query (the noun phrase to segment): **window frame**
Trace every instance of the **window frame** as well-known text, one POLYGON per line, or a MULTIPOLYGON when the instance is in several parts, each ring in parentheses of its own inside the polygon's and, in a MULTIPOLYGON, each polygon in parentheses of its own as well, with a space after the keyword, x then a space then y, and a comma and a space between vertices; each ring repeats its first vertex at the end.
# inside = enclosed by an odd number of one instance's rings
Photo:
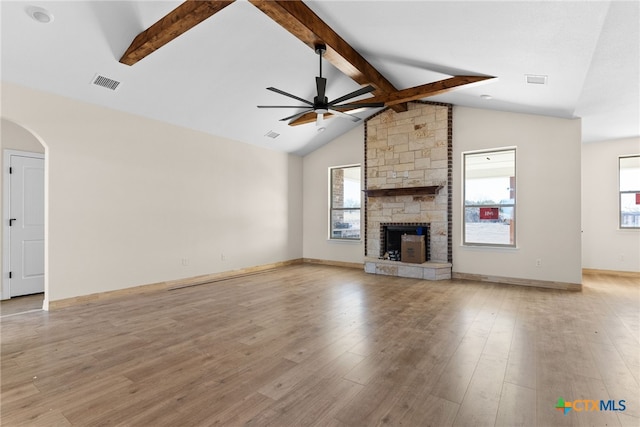
POLYGON ((483 150, 467 151, 462 153, 462 209, 461 213, 462 219, 462 245, 468 247, 505 248, 517 248, 517 187, 517 147, 506 147, 483 150), (513 198, 513 202, 508 204, 503 204, 499 203, 493 204, 467 204, 466 198, 467 190, 466 180, 467 172, 467 155, 490 155, 498 153, 510 152, 513 151, 514 161, 513 167, 514 171, 513 177, 514 179, 513 198), (467 224, 466 217, 466 208, 480 208, 482 207, 487 208, 511 208, 512 212, 513 242, 508 244, 500 243, 468 242, 466 228, 467 224))
POLYGON ((638 158, 640 161, 640 154, 634 154, 630 155, 624 155, 618 156, 618 166, 617 170, 618 176, 618 226, 619 230, 640 230, 640 225, 626 226, 623 224, 623 220, 622 203, 623 194, 636 194, 640 193, 640 185, 636 188, 632 190, 622 190, 621 188, 622 184, 621 179, 621 163, 622 159, 631 158, 638 158))
POLYGON ((361 242, 363 237, 362 220, 362 208, 363 204, 362 187, 363 183, 362 174, 362 164, 347 164, 349 165, 332 166, 328 168, 328 181, 329 189, 328 194, 329 198, 328 205, 328 230, 327 234, 330 241, 357 242, 361 242), (352 168, 359 168, 359 180, 360 190, 359 207, 342 207, 338 208, 333 206, 334 197, 333 190, 333 171, 340 169, 349 169, 352 168), (334 237, 333 217, 334 211, 353 211, 357 209, 360 220, 360 227, 358 237, 334 237))

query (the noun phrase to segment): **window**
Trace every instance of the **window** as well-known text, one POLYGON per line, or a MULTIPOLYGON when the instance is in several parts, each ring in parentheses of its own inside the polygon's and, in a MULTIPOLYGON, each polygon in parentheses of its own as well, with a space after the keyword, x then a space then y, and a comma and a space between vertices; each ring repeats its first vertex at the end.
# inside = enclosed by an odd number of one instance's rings
POLYGON ((620 212, 619 223, 621 229, 636 229, 640 228, 640 155, 619 157, 619 208, 620 212))
POLYGON ((329 235, 330 239, 347 240, 360 240, 361 210, 361 167, 357 165, 338 167, 330 168, 330 231, 329 235))
POLYGON ((463 190, 464 208, 463 235, 463 244, 468 245, 503 246, 515 246, 515 224, 516 190, 515 167, 516 149, 503 149, 491 151, 463 153, 464 188, 463 190))

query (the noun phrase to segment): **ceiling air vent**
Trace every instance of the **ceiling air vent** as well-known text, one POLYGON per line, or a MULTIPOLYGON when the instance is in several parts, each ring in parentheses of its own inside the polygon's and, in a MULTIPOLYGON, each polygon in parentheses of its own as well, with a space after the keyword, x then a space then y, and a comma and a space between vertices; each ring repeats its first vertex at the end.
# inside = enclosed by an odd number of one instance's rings
POLYGON ((547 82, 547 76, 545 75, 537 75, 525 74, 526 79, 526 83, 529 84, 545 85, 547 82))
POLYGON ((120 84, 120 82, 106 77, 98 74, 96 74, 92 80, 92 84, 106 88, 115 91, 118 87, 120 84))
POLYGON ((270 130, 269 132, 265 134, 265 136, 274 139, 281 135, 280 134, 270 130))

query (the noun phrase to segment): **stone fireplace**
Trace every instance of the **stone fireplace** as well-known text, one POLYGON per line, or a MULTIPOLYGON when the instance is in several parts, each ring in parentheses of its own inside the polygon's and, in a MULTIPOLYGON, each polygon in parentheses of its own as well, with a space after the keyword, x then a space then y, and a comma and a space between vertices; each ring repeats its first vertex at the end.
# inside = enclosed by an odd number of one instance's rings
POLYGON ((388 274, 437 280, 451 278, 451 229, 452 105, 421 102, 410 102, 407 111, 398 113, 389 108, 369 119, 365 125, 365 237, 365 271, 373 273, 388 274), (380 259, 385 252, 386 236, 383 228, 390 226, 420 226, 427 230, 427 263, 421 264, 418 272, 418 264, 409 265, 396 261, 385 261, 380 259), (436 268, 436 272, 425 273, 424 268, 436 268), (408 274, 406 268, 414 268, 408 274))

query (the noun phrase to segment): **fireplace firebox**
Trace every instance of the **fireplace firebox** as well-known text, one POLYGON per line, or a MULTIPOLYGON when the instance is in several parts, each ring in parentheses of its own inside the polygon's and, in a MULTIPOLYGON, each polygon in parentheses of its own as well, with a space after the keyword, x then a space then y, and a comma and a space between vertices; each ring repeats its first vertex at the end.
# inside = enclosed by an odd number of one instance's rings
POLYGON ((430 261, 430 228, 428 223, 380 223, 380 257, 383 257, 387 253, 399 252, 401 249, 401 236, 405 234, 410 235, 425 235, 426 257, 427 261, 430 261))

